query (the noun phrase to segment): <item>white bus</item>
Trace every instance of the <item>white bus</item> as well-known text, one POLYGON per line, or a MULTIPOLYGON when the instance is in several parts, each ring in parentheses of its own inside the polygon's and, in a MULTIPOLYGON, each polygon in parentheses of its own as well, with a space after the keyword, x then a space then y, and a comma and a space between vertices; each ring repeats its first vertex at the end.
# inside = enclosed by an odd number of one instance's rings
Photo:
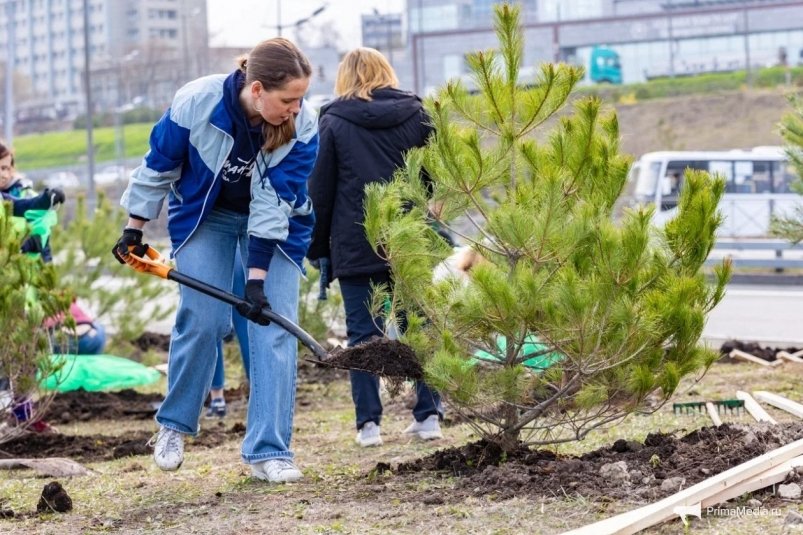
POLYGON ((629 179, 635 182, 634 194, 636 203, 646 204, 654 203, 656 207, 654 220, 657 225, 662 225, 676 214, 679 191, 683 184, 683 177, 686 169, 702 170, 725 177, 726 189, 719 208, 725 217, 723 224, 718 231, 718 236, 725 238, 752 238, 768 236, 771 216, 778 216, 790 213, 796 204, 801 203, 801 196, 790 190, 790 184, 795 178, 793 168, 789 165, 783 148, 766 146, 747 150, 713 151, 663 151, 644 154, 631 169, 629 179))

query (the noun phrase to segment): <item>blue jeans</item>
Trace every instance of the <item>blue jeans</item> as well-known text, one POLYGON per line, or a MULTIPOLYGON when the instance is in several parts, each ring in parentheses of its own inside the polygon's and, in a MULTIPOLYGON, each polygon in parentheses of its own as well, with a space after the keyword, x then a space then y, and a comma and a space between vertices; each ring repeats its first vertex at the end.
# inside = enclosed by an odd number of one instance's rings
MULTIPOLYGON (((169 351, 168 389, 165 399, 157 413, 156 420, 162 426, 186 434, 196 434, 203 403, 211 385, 216 359, 216 344, 230 330, 231 314, 230 305, 184 286, 179 286, 180 298, 169 351)), ((250 392, 246 433, 240 454, 247 464, 273 458, 293 458, 290 448, 295 397, 297 343, 295 338, 276 325, 262 326, 248 321, 249 354, 259 356, 250 360, 250 392)), ((175 256, 177 271, 216 287, 230 290, 237 242, 241 251, 246 252, 248 215, 224 210, 213 210, 175 256)), ((300 269, 277 248, 273 257, 265 284, 266 295, 274 311, 297 322, 300 269)))
MULTIPOLYGON (((339 282, 346 315, 347 334, 350 348, 365 342, 374 336, 383 336, 383 317, 373 317, 370 310, 371 296, 371 283, 377 284, 390 282, 386 273, 380 273, 363 277, 340 277, 339 282)), ((379 389, 379 378, 375 375, 359 371, 350 371, 352 397, 356 412, 356 426, 359 431, 369 420, 380 425, 383 408, 381 403, 379 389)), ((422 381, 416 381, 417 402, 413 410, 413 415, 416 421, 422 422, 428 417, 436 414, 443 418, 443 409, 439 394, 430 388, 422 381)))
POLYGON ((80 337, 68 336, 66 342, 66 346, 57 342, 58 337, 54 337, 52 348, 53 353, 60 354, 94 355, 102 353, 105 346, 106 340, 105 329, 100 323, 93 323, 93 329, 80 337))
MULTIPOLYGON (((247 330, 248 326, 248 320, 232 309, 232 324, 238 341, 246 377, 249 378, 249 361, 248 334, 247 330)), ((223 389, 225 385, 225 369, 223 345, 222 341, 218 341, 217 348, 217 359, 211 387, 213 389, 223 389)), ((244 268, 237 257, 234 266, 234 275, 232 289, 232 293, 238 296, 244 296, 245 278, 244 268)))

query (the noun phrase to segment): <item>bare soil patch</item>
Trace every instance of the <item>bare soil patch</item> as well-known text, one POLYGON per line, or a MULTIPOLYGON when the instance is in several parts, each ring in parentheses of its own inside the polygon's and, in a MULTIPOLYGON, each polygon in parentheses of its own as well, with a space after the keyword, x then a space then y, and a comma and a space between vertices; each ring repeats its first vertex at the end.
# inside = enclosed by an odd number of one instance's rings
POLYGON ((152 418, 164 397, 160 394, 142 394, 130 389, 117 392, 89 392, 82 390, 60 393, 54 397, 48 409, 47 421, 56 424, 62 424, 80 421, 103 420, 143 420, 152 418))
MULTIPOLYGON (((134 431, 117 436, 97 435, 70 435, 54 433, 38 434, 29 434, 0 445, 0 456, 9 458, 18 457, 34 458, 55 457, 65 457, 84 462, 106 461, 136 455, 151 455, 152 449, 146 444, 153 435, 152 431, 134 431)), ((196 438, 189 438, 187 443, 197 448, 214 448, 230 440, 242 439, 245 432, 244 424, 238 422, 227 427, 222 421, 203 427, 202 431, 196 438)))

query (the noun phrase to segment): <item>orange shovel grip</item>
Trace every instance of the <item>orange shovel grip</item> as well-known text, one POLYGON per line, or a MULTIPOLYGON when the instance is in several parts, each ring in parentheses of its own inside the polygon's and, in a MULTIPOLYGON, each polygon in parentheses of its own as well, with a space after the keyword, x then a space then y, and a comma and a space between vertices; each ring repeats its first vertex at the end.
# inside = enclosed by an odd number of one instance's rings
POLYGON ((127 264, 137 271, 143 273, 148 273, 153 274, 162 278, 167 279, 169 273, 173 268, 167 264, 165 258, 156 250, 150 246, 146 246, 145 256, 138 256, 130 251, 128 255, 123 258, 127 264))

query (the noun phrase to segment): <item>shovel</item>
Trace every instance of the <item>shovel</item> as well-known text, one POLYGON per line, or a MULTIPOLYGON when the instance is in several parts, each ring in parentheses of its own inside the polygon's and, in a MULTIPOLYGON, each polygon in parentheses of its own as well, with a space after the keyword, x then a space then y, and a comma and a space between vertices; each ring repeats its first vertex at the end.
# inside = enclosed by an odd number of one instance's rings
MULTIPOLYGON (((277 325, 296 338, 313 353, 319 363, 332 367, 366 372, 393 378, 421 379, 423 372, 417 359, 411 348, 400 342, 383 338, 376 338, 366 343, 346 349, 337 349, 331 353, 327 352, 311 335, 291 320, 266 307, 261 310, 261 315, 277 325)), ((233 306, 247 303, 244 299, 233 294, 176 271, 157 250, 148 245, 144 245, 144 254, 139 256, 130 251, 124 258, 127 264, 139 272, 152 274, 188 287, 233 306)))

